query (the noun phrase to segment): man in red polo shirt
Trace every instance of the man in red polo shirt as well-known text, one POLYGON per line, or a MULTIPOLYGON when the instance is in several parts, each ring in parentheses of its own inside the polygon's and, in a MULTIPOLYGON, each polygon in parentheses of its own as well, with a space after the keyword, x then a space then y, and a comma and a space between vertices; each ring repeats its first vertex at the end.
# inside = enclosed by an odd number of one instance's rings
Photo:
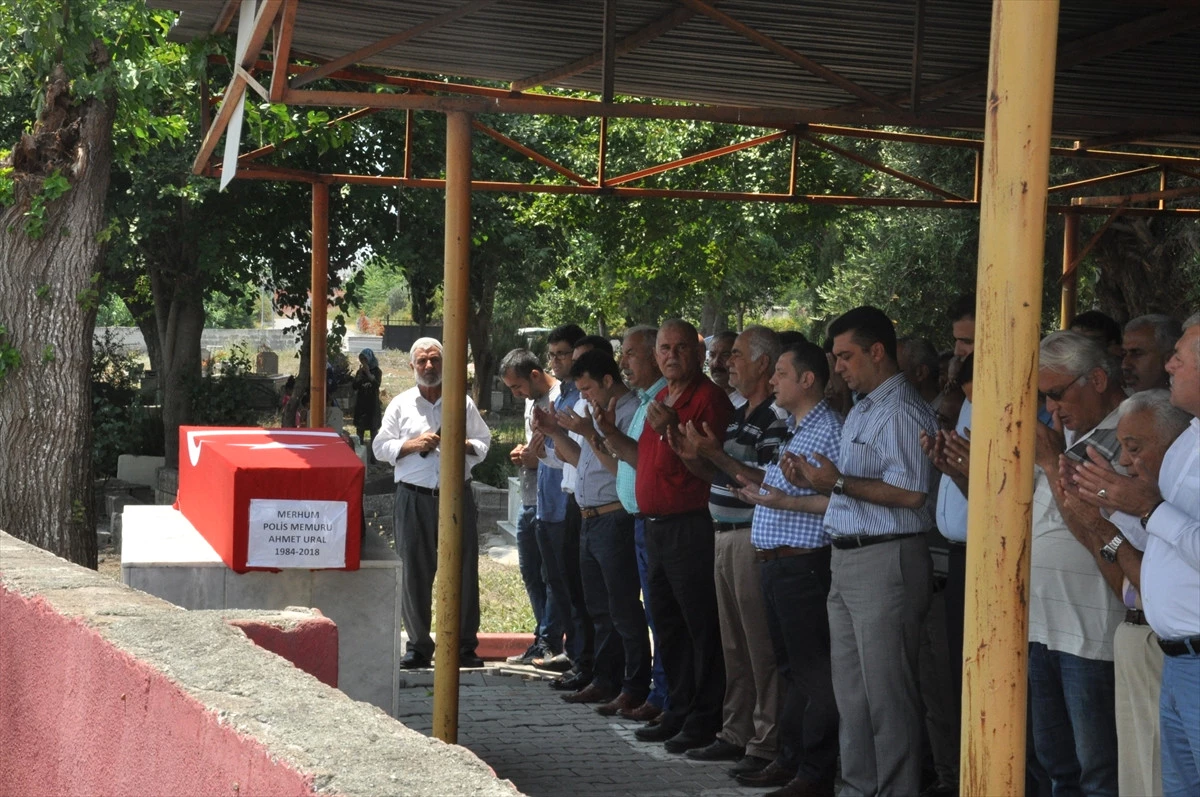
POLYGON ((678 753, 710 744, 721 727, 725 678, 714 582, 714 530, 708 510, 709 482, 692 472, 672 449, 669 437, 690 420, 718 431, 722 437, 733 411, 726 393, 700 371, 704 355, 695 327, 681 320, 669 320, 660 327, 656 342, 656 359, 668 385, 647 405, 646 422, 638 442, 636 498, 646 524, 649 600, 662 647, 662 659, 669 687, 670 705, 658 725, 637 729, 636 736, 643 741, 662 741, 669 752, 678 753))

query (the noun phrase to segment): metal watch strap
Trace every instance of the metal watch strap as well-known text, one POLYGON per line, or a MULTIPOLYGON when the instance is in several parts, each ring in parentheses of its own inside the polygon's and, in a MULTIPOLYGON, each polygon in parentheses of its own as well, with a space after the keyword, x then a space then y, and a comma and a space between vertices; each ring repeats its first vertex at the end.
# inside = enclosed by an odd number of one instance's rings
POLYGON ((832 493, 838 495, 844 494, 845 476, 843 475, 837 479, 832 488, 832 493))
POLYGON ((1140 521, 1142 527, 1146 528, 1149 520, 1154 513, 1165 500, 1160 499, 1148 512, 1141 516, 1140 521))
POLYGON ((1114 538, 1107 543, 1100 551, 1101 556, 1106 562, 1115 563, 1117 558, 1117 552, 1121 545, 1125 542, 1125 538, 1121 534, 1117 534, 1114 538))

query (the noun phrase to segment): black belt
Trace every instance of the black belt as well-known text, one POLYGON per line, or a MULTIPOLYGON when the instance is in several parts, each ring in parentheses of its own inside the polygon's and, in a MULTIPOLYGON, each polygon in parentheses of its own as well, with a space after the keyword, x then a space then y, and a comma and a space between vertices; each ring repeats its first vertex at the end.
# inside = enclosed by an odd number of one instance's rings
POLYGON ((778 559, 810 554, 828 550, 828 546, 817 548, 806 548, 787 546, 779 546, 779 547, 768 549, 755 549, 755 560, 760 563, 773 561, 778 559))
POLYGON ((944 539, 945 544, 952 548, 965 549, 966 545, 965 541, 959 542, 961 541, 951 540, 945 537, 944 539))
POLYGON ((1131 624, 1145 626, 1147 623, 1144 612, 1138 609, 1127 609, 1125 617, 1125 622, 1131 624))
POLYGON ((855 549, 886 542, 896 541, 918 536, 923 532, 916 533, 848 536, 836 536, 832 538, 832 546, 839 549, 855 549))
POLYGON ((657 523, 662 523, 675 521, 701 515, 708 516, 708 509, 700 509, 673 514, 661 515, 652 515, 646 514, 643 516, 645 520, 657 523))
POLYGON ((1168 640, 1158 639, 1158 645, 1166 656, 1200 655, 1200 635, 1178 640, 1168 640))
POLYGON ((713 525, 715 532, 723 532, 750 529, 752 525, 748 522, 726 522, 714 521, 713 525))

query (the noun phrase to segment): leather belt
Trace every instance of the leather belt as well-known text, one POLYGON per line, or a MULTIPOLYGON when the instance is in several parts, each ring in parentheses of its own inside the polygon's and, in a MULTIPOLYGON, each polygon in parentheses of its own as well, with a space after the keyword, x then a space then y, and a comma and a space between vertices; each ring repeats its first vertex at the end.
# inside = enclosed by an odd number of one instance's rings
POLYGON ((748 522, 728 522, 714 521, 713 525, 716 532, 723 532, 750 529, 752 525, 748 522))
POLYGON ((848 536, 837 536, 832 538, 832 544, 834 548, 843 549, 856 549, 886 542, 896 541, 919 536, 921 532, 916 533, 848 536))
POLYGON ((438 496, 440 492, 438 488, 430 488, 412 484, 402 481, 397 484, 413 492, 424 495, 433 496, 438 496))
POLYGON ((709 513, 707 508, 663 515, 657 515, 643 514, 644 519, 653 523, 665 523, 682 520, 688 518, 702 515, 708 517, 709 513))
POLYGON ((1166 656, 1200 655, 1200 635, 1178 640, 1168 640, 1158 639, 1158 645, 1166 656))
POLYGON ((583 518, 588 519, 611 513, 623 509, 623 506, 620 501, 615 501, 607 504, 591 507, 586 507, 580 506, 580 513, 583 518))
POLYGON ((826 550, 829 550, 827 546, 816 548, 807 548, 787 546, 779 546, 779 547, 768 549, 755 549, 755 560, 760 563, 773 561, 778 559, 810 554, 826 550))
POLYGON ((1125 622, 1130 624, 1146 626, 1147 623, 1144 612, 1138 609, 1127 609, 1125 617, 1125 622))

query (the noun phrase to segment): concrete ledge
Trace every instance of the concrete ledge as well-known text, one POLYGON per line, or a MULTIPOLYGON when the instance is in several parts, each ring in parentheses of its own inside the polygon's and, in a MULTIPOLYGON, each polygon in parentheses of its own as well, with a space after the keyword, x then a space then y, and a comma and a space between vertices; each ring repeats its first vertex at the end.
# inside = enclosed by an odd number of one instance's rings
POLYGON ((229 624, 239 629, 258 646, 279 656, 331 687, 338 687, 338 633, 336 625, 316 608, 288 607, 281 611, 259 610, 228 610, 218 612, 229 624))
POLYGON ((253 644, 216 612, 188 612, 0 533, 0 707, 0 795, 75 794, 372 795, 515 795, 517 791, 468 750, 425 737, 401 725, 378 709, 355 701, 253 644))

